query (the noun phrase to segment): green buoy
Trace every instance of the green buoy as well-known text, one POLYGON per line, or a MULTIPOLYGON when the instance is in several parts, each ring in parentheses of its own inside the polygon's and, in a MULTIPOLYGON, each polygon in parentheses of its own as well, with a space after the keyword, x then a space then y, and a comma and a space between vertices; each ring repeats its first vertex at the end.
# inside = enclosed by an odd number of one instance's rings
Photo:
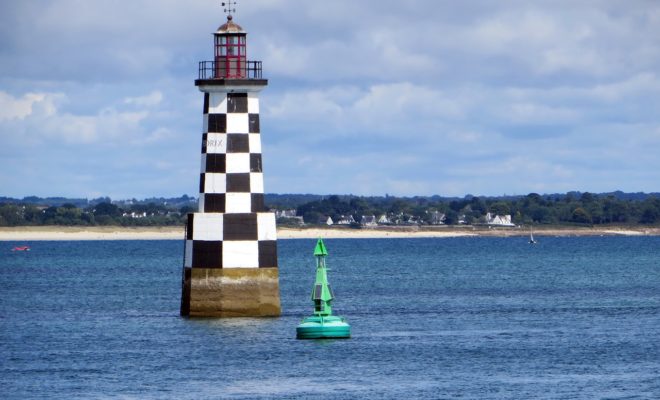
POLYGON ((346 322, 344 318, 332 315, 331 303, 334 297, 327 279, 327 271, 325 263, 325 258, 328 254, 322 239, 319 239, 314 250, 314 255, 316 258, 316 278, 311 297, 315 307, 314 315, 303 319, 302 323, 297 326, 296 330, 297 338, 302 339, 343 338, 350 338, 350 325, 346 322))

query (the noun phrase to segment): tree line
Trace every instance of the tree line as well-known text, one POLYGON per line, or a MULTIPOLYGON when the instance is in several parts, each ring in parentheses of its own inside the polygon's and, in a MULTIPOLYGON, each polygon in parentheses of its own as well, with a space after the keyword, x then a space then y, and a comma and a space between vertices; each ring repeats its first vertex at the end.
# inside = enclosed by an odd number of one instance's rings
POLYGON ((513 223, 519 225, 539 224, 552 225, 647 224, 660 223, 660 196, 645 196, 643 200, 637 199, 618 197, 613 194, 599 195, 586 192, 577 194, 571 193, 559 195, 542 195, 531 193, 525 196, 497 197, 487 197, 467 196, 461 199, 448 199, 423 197, 401 198, 388 196, 380 197, 331 196, 302 204, 296 208, 297 215, 302 217, 306 223, 316 223, 324 217, 329 216, 334 219, 351 214, 358 223, 363 216, 399 216, 403 222, 414 221, 420 224, 429 224, 434 211, 444 214, 444 224, 451 225, 460 223, 471 224, 484 223, 486 214, 497 215, 510 215, 513 223))
POLYGON ((184 224, 186 214, 195 210, 190 206, 185 206, 177 209, 161 204, 152 203, 121 206, 108 202, 103 202, 89 207, 79 207, 70 203, 66 203, 59 206, 41 206, 32 204, 0 203, 0 226, 32 226, 53 225, 76 226, 176 226, 184 224))
MULTIPOLYGON (((271 209, 292 209, 309 224, 316 224, 329 216, 334 220, 350 214, 358 224, 363 216, 387 216, 402 223, 430 224, 432 215, 444 214, 444 224, 451 225, 460 223, 471 224, 484 223, 487 212, 493 215, 511 215, 512 222, 518 225, 540 224, 549 225, 590 225, 611 224, 634 225, 638 224, 651 225, 660 223, 660 194, 647 195, 618 193, 600 194, 571 192, 564 194, 540 195, 534 192, 524 196, 480 197, 468 195, 462 198, 374 196, 266 195, 266 206, 271 209)), ((0 197, 0 226, 53 225, 68 225, 163 226, 184 224, 187 213, 197 211, 196 199, 188 196, 174 199, 149 199, 149 202, 135 200, 114 202, 107 198, 99 198, 97 203, 91 204, 84 199, 69 203, 64 199, 40 205, 38 199, 32 198, 27 201, 0 197)))

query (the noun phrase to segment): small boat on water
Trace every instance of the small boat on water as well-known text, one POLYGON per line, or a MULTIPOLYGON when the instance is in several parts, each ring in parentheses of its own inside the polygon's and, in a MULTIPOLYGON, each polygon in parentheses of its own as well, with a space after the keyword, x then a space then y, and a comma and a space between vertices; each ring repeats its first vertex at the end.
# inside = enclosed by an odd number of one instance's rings
POLYGON ((534 239, 533 235, 533 231, 531 227, 530 228, 530 235, 529 242, 530 244, 534 244, 539 243, 534 239))
POLYGON ((17 246, 13 248, 12 247, 12 251, 30 251, 30 247, 28 246, 17 246))

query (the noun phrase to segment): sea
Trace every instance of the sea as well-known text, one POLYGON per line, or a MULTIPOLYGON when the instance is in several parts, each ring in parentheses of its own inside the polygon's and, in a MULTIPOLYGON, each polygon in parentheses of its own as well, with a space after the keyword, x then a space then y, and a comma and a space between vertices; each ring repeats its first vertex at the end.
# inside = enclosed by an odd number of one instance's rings
POLYGON ((312 311, 311 291, 315 272, 314 238, 278 241, 282 314, 280 318, 188 319, 179 316, 183 241, 173 240, 151 241, 66 241, 0 242, 0 399, 629 399, 660 399, 660 237, 540 237, 534 246, 524 237, 478 237, 387 239, 327 239, 329 277, 335 296, 333 311, 351 323, 352 338, 340 340, 295 340, 295 326, 312 311), (10 251, 16 245, 30 245, 30 252, 10 251))

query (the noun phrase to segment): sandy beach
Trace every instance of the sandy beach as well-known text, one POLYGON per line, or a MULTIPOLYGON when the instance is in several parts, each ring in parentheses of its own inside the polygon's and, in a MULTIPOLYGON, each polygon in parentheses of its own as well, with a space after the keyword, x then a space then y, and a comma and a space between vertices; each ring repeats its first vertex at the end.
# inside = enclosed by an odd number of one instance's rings
MULTIPOLYGON (((526 228, 498 228, 454 226, 441 226, 437 227, 386 227, 355 229, 340 227, 278 228, 278 239, 325 238, 399 238, 432 237, 489 236, 497 237, 525 236, 530 234, 526 228)), ((182 240, 184 236, 184 227, 78 227, 56 226, 40 226, 36 227, 0 227, 0 241, 80 240, 182 240)), ((596 228, 534 227, 534 236, 589 236, 624 235, 630 236, 643 235, 660 235, 660 228, 630 227, 618 227, 609 226, 596 228)))

